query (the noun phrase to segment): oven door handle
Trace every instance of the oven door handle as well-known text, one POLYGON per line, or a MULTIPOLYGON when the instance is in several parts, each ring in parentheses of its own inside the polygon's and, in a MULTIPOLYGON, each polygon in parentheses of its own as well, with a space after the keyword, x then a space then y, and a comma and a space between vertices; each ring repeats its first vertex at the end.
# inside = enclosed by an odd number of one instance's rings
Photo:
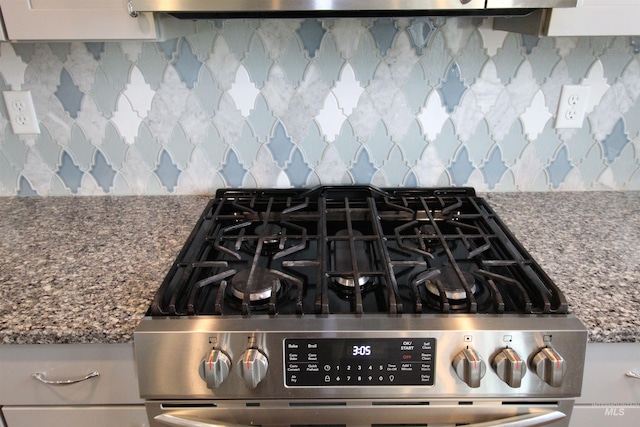
MULTIPOLYGON (((510 417, 492 421, 471 424, 467 424, 466 427, 537 427, 546 425, 565 417, 566 415, 559 411, 545 411, 510 417)), ((160 414, 153 419, 163 424, 174 427, 249 427, 244 425, 216 421, 211 419, 206 421, 184 418, 167 414, 160 414)))

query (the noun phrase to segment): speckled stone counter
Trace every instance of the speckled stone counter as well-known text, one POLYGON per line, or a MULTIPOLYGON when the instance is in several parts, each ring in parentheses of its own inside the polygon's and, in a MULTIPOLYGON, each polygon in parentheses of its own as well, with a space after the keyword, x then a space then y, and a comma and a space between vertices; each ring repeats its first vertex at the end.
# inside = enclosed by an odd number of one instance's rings
MULTIPOLYGON (((7 344, 60 343, 113 343, 130 341, 156 290, 206 204, 208 197, 199 196, 138 197, 0 198, 0 342, 7 344)), ((582 319, 589 329, 591 342, 640 342, 640 192, 583 192, 579 193, 492 193, 484 195, 510 229, 565 293, 572 311, 582 319)))

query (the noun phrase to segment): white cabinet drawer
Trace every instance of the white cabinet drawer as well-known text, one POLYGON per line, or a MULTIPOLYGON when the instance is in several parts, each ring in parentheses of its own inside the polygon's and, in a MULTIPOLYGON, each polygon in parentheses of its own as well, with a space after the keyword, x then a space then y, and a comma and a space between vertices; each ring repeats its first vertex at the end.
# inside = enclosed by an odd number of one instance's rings
POLYGON ((37 426, 56 427, 79 427, 83 426, 98 427, 148 427, 149 425, 144 405, 132 406, 92 407, 7 407, 2 408, 8 427, 33 427, 37 426))
POLYGON ((582 392, 582 396, 576 400, 577 404, 600 405, 634 405, 640 409, 640 380, 628 377, 624 374, 631 370, 640 369, 640 343, 590 343, 587 347, 582 392))
POLYGON ((70 344, 48 345, 0 345, 0 378, 0 405, 6 406, 17 405, 94 405, 117 404, 143 404, 139 396, 137 374, 132 342, 126 344, 70 344), (99 376, 73 384, 65 385, 55 385, 45 384, 32 377, 33 373, 41 373, 46 379, 56 381, 73 380, 83 377, 92 372, 98 372, 99 376))
POLYGON ((569 427, 637 427, 640 419, 640 407, 590 406, 575 406, 570 421, 569 427))
POLYGON ((8 39, 17 41, 40 40, 109 40, 132 39, 154 40, 157 36, 153 14, 147 13, 142 13, 136 18, 132 18, 127 12, 127 0, 0 0, 0 5, 3 15, 8 39))

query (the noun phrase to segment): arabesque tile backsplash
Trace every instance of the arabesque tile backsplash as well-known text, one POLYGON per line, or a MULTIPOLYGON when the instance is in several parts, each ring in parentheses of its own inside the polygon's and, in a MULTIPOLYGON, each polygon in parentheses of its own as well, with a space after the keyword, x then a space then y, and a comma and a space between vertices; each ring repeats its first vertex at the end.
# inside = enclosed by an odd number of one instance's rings
POLYGON ((382 186, 474 186, 481 191, 640 190, 640 57, 637 37, 588 37, 540 38, 490 30, 490 22, 468 18, 412 18, 215 20, 207 21, 167 21, 165 42, 0 43, 0 90, 31 90, 41 131, 39 135, 17 136, 12 133, 4 103, 0 101, 0 195, 210 194, 219 187, 312 186, 318 184, 372 184, 382 186), (555 129, 554 123, 561 87, 566 84, 591 85, 587 117, 581 130, 555 129))

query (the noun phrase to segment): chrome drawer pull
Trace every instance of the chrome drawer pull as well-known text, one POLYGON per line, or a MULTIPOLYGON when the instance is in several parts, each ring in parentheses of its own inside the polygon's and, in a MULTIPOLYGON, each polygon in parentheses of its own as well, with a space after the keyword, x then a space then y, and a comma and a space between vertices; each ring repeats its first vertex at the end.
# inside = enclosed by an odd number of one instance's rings
POLYGON ((637 379, 640 379, 640 369, 635 369, 625 373, 626 376, 629 377, 637 379))
MULTIPOLYGON (((546 425, 565 417, 566 415, 559 411, 547 411, 539 413, 533 413, 505 418, 493 421, 470 424, 466 425, 468 427, 536 427, 546 425)), ((202 421, 175 416, 168 414, 162 414, 154 417, 154 419, 162 424, 174 427, 246 427, 241 425, 217 421, 213 420, 209 421, 202 421)))
POLYGON ((101 375, 97 372, 92 372, 81 378, 68 380, 50 380, 46 379, 46 374, 38 372, 32 374, 32 377, 41 382, 46 384, 53 385, 68 385, 77 383, 85 381, 95 377, 99 377, 101 375))

